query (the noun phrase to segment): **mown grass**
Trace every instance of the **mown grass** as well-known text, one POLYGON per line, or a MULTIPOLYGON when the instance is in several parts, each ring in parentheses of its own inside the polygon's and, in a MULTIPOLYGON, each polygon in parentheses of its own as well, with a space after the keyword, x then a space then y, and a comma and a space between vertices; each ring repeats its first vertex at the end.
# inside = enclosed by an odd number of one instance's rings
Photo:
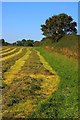
MULTIPOLYGON (((39 74, 41 71, 41 74, 46 73, 42 70, 44 70, 42 66, 44 64, 39 63, 39 58, 38 58, 34 55, 37 55, 33 53, 34 57, 33 57, 26 61, 24 67, 22 67, 21 72, 17 74, 17 77, 19 77, 19 78, 15 78, 14 82, 9 86, 6 86, 6 84, 3 85, 5 86, 4 89, 5 89, 4 93, 3 93, 5 97, 2 98, 5 100, 4 109, 7 109, 7 113, 5 110, 4 116, 11 117, 17 117, 22 118, 20 117, 36 118, 43 118, 41 119, 48 118, 69 118, 67 119, 71 118, 74 119, 78 117, 78 76, 78 63, 77 59, 66 57, 68 56, 61 55, 61 54, 51 50, 52 51, 49 51, 46 49, 39 47, 41 48, 36 48, 50 65, 57 73, 60 76, 61 80, 57 90, 47 99, 44 101, 43 102, 41 97, 41 100, 40 98, 40 94, 38 97, 35 93, 41 90, 41 83, 43 82, 40 78, 39 82, 37 78, 36 79, 32 77, 27 76, 27 73, 31 74, 33 72, 36 77, 38 72, 39 74), (36 105, 35 107, 38 107, 35 109, 31 107, 33 106, 34 108, 35 102, 35 97, 36 99, 36 105), (42 101, 40 103, 38 105, 38 101, 42 101), (26 93, 30 92, 29 93, 29 94, 26 93), (31 96, 30 97, 30 98, 27 97, 31 96), (15 89, 18 88, 17 90, 15 89), (29 116, 26 115, 28 114, 29 116), (32 63, 33 61, 33 65, 32 63), (27 81, 27 85, 26 83, 27 81), (31 113, 32 111, 33 113, 31 113), (38 60, 35 60, 36 59, 38 60), (8 103, 10 104, 7 104, 8 103), (34 109, 34 112, 33 111, 34 109), (30 113, 27 113, 28 112, 30 113)), ((4 72, 8 71, 13 64, 25 54, 25 48, 22 53, 7 60, 3 62, 3 72, 4 72)), ((47 70, 46 72, 48 72, 47 70)), ((47 86, 46 88, 48 88, 47 86)))
MULTIPOLYGON (((16 62, 16 60, 20 59, 23 55, 24 57, 24 55, 26 52, 26 48, 22 48, 24 49, 19 53, 16 55, 15 53, 13 57, 12 55, 12 58, 6 59, 6 60, 2 62, 2 67, 3 65, 2 69, 3 75, 4 78, 4 73, 8 71, 12 65, 16 62)), ((20 49, 21 49, 21 48, 20 47, 20 49)), ((19 49, 19 51, 20 51, 20 50, 19 49)))
MULTIPOLYGON (((29 58, 27 59, 28 52, 27 51, 24 65, 22 67, 21 65, 23 64, 23 57, 21 57, 21 61, 20 58, 10 69, 10 71, 5 73, 7 76, 6 75, 7 80, 7 84, 8 85, 4 84, 3 93, 3 116, 6 117, 10 118, 10 117, 14 118, 12 117, 18 118, 16 117, 23 118, 27 118, 27 116, 35 110, 40 101, 44 101, 56 90, 58 85, 60 81, 59 78, 55 72, 56 71, 53 71, 49 65, 39 53, 39 52, 36 51, 32 49, 29 58), (18 67, 21 66, 21 69, 20 68, 18 72, 18 67), (19 61, 20 63, 21 64, 18 66, 18 65, 19 61), (10 81, 8 80, 9 78, 10 80, 10 81), (15 89, 18 88, 17 90, 15 89), (15 78, 12 78, 13 77, 15 78)), ((5 84, 5 79, 4 82, 5 84)))
POLYGON ((61 78, 61 80, 58 88, 56 92, 51 96, 50 97, 46 102, 42 102, 42 103, 38 105, 36 111, 34 112, 30 115, 27 117, 34 118, 69 118, 67 119, 71 118, 73 119, 78 118, 78 101, 79 103, 78 94, 78 62, 76 58, 76 60, 72 58, 68 58, 68 57, 55 52, 50 53, 44 49, 42 48, 36 48, 46 60, 57 73, 61 78))
POLYGON ((5 81, 4 82, 8 84, 10 84, 15 77, 16 73, 17 75, 20 70, 21 70, 22 66, 24 66, 25 62, 28 58, 31 53, 31 52, 28 48, 27 51, 25 55, 16 61, 14 65, 12 66, 11 67, 9 71, 4 74, 5 81), (12 73, 12 74, 11 75, 11 73, 12 73))
MULTIPOLYGON (((13 49, 8 52, 3 53, 2 56, 3 57, 7 57, 5 56, 11 55, 19 51, 19 48, 15 48, 13 49)), ((1 55, 0 54, 0 56, 1 56, 1 55)))
POLYGON ((3 47, 1 52, 3 52, 0 54, 3 54, 10 51, 14 49, 14 47, 7 46, 6 48, 5 46, 3 47))

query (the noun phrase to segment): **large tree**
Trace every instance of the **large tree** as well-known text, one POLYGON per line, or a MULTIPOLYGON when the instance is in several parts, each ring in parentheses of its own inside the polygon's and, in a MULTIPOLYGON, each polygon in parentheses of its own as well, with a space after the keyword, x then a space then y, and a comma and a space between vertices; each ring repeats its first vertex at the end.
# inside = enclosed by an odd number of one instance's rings
POLYGON ((72 17, 67 15, 67 14, 62 13, 62 14, 57 15, 50 17, 48 18, 50 19, 47 19, 44 25, 41 25, 41 29, 43 32, 43 34, 44 36, 54 38, 56 40, 57 40, 65 34, 76 34, 77 33, 77 29, 76 28, 77 24, 73 19, 72 17))

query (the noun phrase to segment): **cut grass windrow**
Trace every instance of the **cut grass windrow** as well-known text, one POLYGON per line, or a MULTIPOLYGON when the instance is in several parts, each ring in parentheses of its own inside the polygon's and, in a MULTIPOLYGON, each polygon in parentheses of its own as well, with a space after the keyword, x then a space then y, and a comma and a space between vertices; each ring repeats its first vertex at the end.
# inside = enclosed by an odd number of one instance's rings
POLYGON ((1 50, 0 52, 0 56, 2 53, 5 53, 13 49, 13 47, 6 47, 6 48, 1 50))
POLYGON ((14 65, 11 67, 9 71, 4 74, 5 81, 3 81, 7 84, 10 84, 14 78, 21 69, 21 68, 24 64, 25 62, 28 58, 31 52, 28 48, 28 51, 23 57, 16 61, 14 65))
POLYGON ((9 52, 5 52, 1 54, 0 53, 0 58, 2 56, 3 57, 7 55, 7 54, 14 53, 15 52, 17 48, 13 48, 15 49, 9 50, 9 52))
POLYGON ((41 89, 39 93, 42 97, 43 95, 44 100, 48 98, 50 96, 51 96, 52 93, 55 92, 55 91, 57 88, 60 81, 59 75, 58 77, 57 74, 53 75, 44 75, 38 74, 37 76, 33 74, 31 74, 30 77, 35 79, 40 80, 41 79, 42 80, 40 88, 41 88, 41 89))
POLYGON ((47 61, 46 63, 46 61, 42 55, 41 55, 39 51, 37 51, 37 55, 39 56, 40 60, 44 67, 48 70, 53 74, 57 74, 56 73, 53 69, 49 64, 47 61))
MULTIPOLYGON (((6 80, 3 81, 8 85, 4 88, 4 92, 3 101, 5 104, 3 104, 3 115, 7 117, 16 117, 25 118, 30 114, 37 109, 37 105, 49 98, 55 90, 57 90, 58 85, 60 81, 60 79, 58 75, 56 73, 44 59, 38 52, 33 49, 32 50, 32 51, 30 55, 29 55, 27 60, 25 61, 24 65, 22 65, 23 64, 22 60, 16 61, 16 63, 11 67, 10 71, 5 73, 6 80), (20 69, 17 67, 20 62, 20 65, 18 66, 22 66, 20 69), (18 88, 17 90, 16 92, 16 88, 18 88), (46 68, 47 66, 47 70, 46 68), (17 73, 16 71, 17 69, 17 73), (7 107, 7 111, 6 109, 7 107), (43 59, 40 59, 41 58, 43 59), (9 101, 6 101, 7 100, 9 101)), ((30 53, 30 52, 25 55, 25 57, 30 53)))
POLYGON ((1 56, 3 57, 1 58, 9 56, 19 51, 20 49, 21 48, 17 48, 11 52, 7 53, 1 56))
POLYGON ((53 51, 51 53, 42 48, 36 48, 40 53, 47 61, 55 70, 57 72, 61 79, 60 83, 56 92, 50 96, 51 97, 41 104, 37 106, 37 110, 28 116, 31 118, 52 118, 57 120, 58 118, 63 119, 63 118, 66 119, 79 119, 79 109, 77 108, 79 108, 78 104, 79 106, 78 89, 78 61, 72 58, 67 58, 69 57, 60 54, 53 51))
POLYGON ((4 50, 8 48, 10 47, 8 46, 9 47, 6 46, 2 47, 2 44, 0 47, 0 51, 4 50))
MULTIPOLYGON (((2 69, 3 75, 3 80, 4 78, 4 73, 8 71, 12 65, 14 65, 16 61, 22 57, 26 54, 26 49, 25 46, 22 50, 23 51, 18 54, 10 58, 5 60, 5 61, 2 62, 2 67, 3 65, 2 69)), ((20 49, 22 48, 18 48, 20 49)), ((20 50, 19 50, 19 51, 20 51, 20 50)))
POLYGON ((22 47, 19 51, 9 56, 7 56, 3 58, 0 59, 1 62, 2 60, 2 62, 15 56, 22 52, 22 48, 23 49, 22 47))

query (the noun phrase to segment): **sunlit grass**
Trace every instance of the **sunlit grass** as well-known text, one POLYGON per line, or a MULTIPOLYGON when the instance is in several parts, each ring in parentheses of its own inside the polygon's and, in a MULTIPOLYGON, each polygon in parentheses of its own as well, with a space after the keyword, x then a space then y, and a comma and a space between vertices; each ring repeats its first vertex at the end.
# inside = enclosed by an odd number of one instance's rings
POLYGON ((0 56, 9 54, 10 53, 14 52, 17 48, 15 48, 7 52, 0 54, 0 56))
MULTIPOLYGON (((3 81, 4 85, 3 92, 3 102, 4 100, 3 109, 3 115, 4 117, 23 118, 57 118, 55 119, 62 118, 77 118, 78 116, 78 92, 77 88, 78 84, 78 63, 77 59, 67 57, 56 52, 52 51, 48 51, 42 48, 36 48, 36 50, 33 49, 35 48, 29 48, 26 53, 26 49, 25 48, 25 52, 21 52, 18 54, 14 56, 19 58, 17 59, 18 58, 11 57, 10 58, 5 60, 7 62, 8 59, 9 68, 4 74, 5 79, 3 81), (11 63, 13 59, 14 58, 14 62, 12 63, 11 63)), ((21 47, 20 50, 22 49, 21 47)))
POLYGON ((25 62, 28 58, 31 52, 29 49, 28 49, 26 54, 18 60, 17 60, 13 66, 11 66, 10 70, 4 74, 5 81, 3 81, 7 84, 11 83, 16 74, 20 71, 22 66, 23 66, 25 62))
POLYGON ((57 73, 53 70, 53 68, 49 65, 48 61, 47 63, 46 61, 40 53, 41 52, 37 51, 37 55, 39 56, 41 63, 43 63, 43 66, 53 74, 53 75, 57 73))
POLYGON ((67 119, 74 118, 78 118, 78 101, 79 103, 78 94, 78 61, 72 58, 68 58, 68 57, 55 52, 54 51, 51 53, 41 48, 37 48, 37 51, 38 49, 40 53, 52 67, 57 73, 61 78, 59 86, 56 92, 54 93, 53 94, 46 102, 42 102, 38 107, 37 105, 37 110, 31 115, 29 115, 29 117, 34 118, 57 118, 55 119, 60 118, 69 118, 67 119))
MULTIPOLYGON (((2 62, 2 64, 3 68, 2 66, 3 77, 4 79, 4 73, 8 71, 13 64, 15 64, 16 60, 20 59, 22 56, 26 54, 26 48, 24 47, 20 53, 10 58, 5 60, 5 61, 2 62)), ((20 52, 20 47, 19 50, 20 52)))
POLYGON ((13 47, 12 47, 6 46, 8 47, 3 47, 1 51, 0 50, 0 55, 3 53, 5 53, 13 49, 13 47))
POLYGON ((3 100, 5 104, 3 106, 4 110, 3 111, 3 116, 5 117, 9 116, 13 117, 13 116, 17 118, 17 117, 24 118, 26 117, 34 111, 36 110, 38 103, 39 105, 41 101, 46 101, 52 94, 53 93, 57 90, 60 80, 59 76, 56 73, 45 60, 39 53, 38 51, 38 55, 36 50, 35 52, 32 48, 30 52, 29 48, 25 55, 15 62, 16 63, 12 66, 11 67, 9 71, 4 73, 5 78, 4 83, 8 84, 4 86, 4 93, 3 100), (38 68, 40 69, 39 73, 37 72, 38 68), (31 74, 31 70, 32 72, 34 74, 31 74), (45 70, 46 72, 48 74, 45 74, 45 70), (5 101, 5 97, 6 99, 8 101, 5 101), (16 91, 16 87, 18 88, 16 91), (44 72, 43 73, 43 74, 40 73, 44 72), (28 68, 30 67, 31 69, 28 68), (23 64, 24 62, 24 66, 23 64), (36 70, 36 74, 35 72, 36 70), (28 71, 28 75, 27 73, 28 71), (7 111, 6 109, 7 107, 7 111))
POLYGON ((5 57, 0 59, 0 61, 6 61, 4 60, 9 59, 21 53, 23 48, 22 47, 19 51, 9 56, 7 56, 5 57))

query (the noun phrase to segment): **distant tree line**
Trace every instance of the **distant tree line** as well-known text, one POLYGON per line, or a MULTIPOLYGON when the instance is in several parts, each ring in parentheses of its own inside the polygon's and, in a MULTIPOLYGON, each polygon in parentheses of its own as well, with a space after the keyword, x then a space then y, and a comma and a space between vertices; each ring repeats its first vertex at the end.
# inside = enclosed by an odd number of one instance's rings
POLYGON ((23 39, 20 41, 16 41, 18 42, 13 43, 13 45, 22 46, 29 46, 33 47, 34 43, 34 40, 29 40, 23 39))
POLYGON ((9 45, 20 46, 30 46, 31 47, 36 46, 40 46, 40 41, 36 41, 32 40, 29 39, 29 40, 24 39, 17 41, 13 43, 9 43, 4 40, 5 39, 0 39, 0 45, 5 46, 9 45))
POLYGON ((30 40, 23 39, 20 41, 14 42, 13 45, 22 46, 28 46, 32 47, 35 46, 39 46, 40 45, 40 41, 36 41, 32 40, 28 39, 30 40))

